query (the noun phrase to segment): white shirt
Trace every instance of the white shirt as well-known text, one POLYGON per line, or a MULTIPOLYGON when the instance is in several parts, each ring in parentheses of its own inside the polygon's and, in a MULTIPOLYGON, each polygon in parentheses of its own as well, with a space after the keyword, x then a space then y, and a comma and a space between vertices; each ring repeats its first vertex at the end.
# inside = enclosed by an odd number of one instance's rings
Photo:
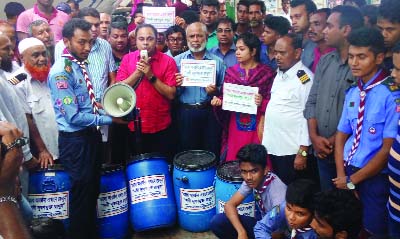
POLYGON ((30 114, 32 114, 35 123, 38 129, 40 135, 47 149, 52 155, 54 159, 58 159, 59 155, 58 144, 58 129, 56 121, 55 114, 53 106, 51 99, 50 90, 48 86, 46 81, 42 82, 32 79, 30 74, 26 71, 24 67, 22 67, 14 73, 14 76, 23 73, 27 73, 27 79, 15 85, 16 92, 23 103, 28 109, 30 114))
POLYGON ((307 120, 303 117, 303 111, 312 85, 313 77, 313 73, 300 61, 291 68, 285 72, 279 71, 275 78, 271 91, 271 98, 266 108, 263 139, 262 143, 266 148, 269 154, 280 156, 292 155, 297 154, 300 145, 309 146, 311 143, 308 132, 307 120), (311 80, 303 84, 297 75, 298 70, 304 70, 311 80))
MULTIPOLYGON (((8 82, 3 70, 0 70, 0 120, 9 122, 15 125, 23 132, 24 136, 29 138, 29 129, 26 114, 28 110, 22 103, 17 94, 14 87, 8 82)), ((24 157, 24 161, 28 161, 32 159, 32 155, 30 151, 29 144, 22 147, 24 157)))

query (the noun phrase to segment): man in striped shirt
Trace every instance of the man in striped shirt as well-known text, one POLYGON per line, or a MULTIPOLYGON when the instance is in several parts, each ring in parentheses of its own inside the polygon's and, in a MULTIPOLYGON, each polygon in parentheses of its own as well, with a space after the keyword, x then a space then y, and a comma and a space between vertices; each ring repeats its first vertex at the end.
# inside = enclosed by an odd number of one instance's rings
MULTIPOLYGON (((398 127, 398 133, 396 138, 393 143, 390 154, 388 162, 389 176, 389 185, 390 191, 388 204, 389 216, 389 233, 392 238, 400 238, 400 127, 398 127)), ((400 84, 400 42, 392 49, 393 53, 393 69, 391 75, 393 77, 396 84, 398 87, 400 84)), ((398 109, 400 107, 400 103, 396 101, 398 109)))

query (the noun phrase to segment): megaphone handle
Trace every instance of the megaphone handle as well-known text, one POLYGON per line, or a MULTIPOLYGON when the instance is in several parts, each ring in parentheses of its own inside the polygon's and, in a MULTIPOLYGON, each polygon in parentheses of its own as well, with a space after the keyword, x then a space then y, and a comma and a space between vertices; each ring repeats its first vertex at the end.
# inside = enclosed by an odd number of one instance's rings
POLYGON ((134 121, 135 129, 135 136, 136 140, 135 140, 137 152, 138 154, 142 153, 142 141, 141 137, 142 135, 141 126, 140 109, 135 109, 135 117, 134 121))

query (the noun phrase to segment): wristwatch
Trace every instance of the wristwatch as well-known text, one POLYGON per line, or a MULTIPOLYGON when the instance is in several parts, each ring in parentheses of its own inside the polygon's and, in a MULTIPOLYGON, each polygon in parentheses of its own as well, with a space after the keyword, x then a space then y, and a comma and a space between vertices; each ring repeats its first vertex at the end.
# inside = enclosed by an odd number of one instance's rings
POLYGON ((298 151, 298 155, 300 155, 304 157, 307 157, 308 154, 307 151, 300 149, 298 151))
POLYGON ((354 186, 353 182, 351 182, 350 176, 347 176, 346 179, 346 187, 350 190, 354 190, 355 188, 355 184, 354 186))
POLYGON ((149 78, 150 83, 155 83, 157 79, 156 76, 153 75, 150 79, 149 78))
POLYGON ((24 137, 22 137, 15 139, 13 142, 6 144, 2 142, 0 143, 1 145, 1 153, 3 157, 9 150, 10 150, 16 147, 21 147, 29 143, 29 142, 28 138, 24 137))

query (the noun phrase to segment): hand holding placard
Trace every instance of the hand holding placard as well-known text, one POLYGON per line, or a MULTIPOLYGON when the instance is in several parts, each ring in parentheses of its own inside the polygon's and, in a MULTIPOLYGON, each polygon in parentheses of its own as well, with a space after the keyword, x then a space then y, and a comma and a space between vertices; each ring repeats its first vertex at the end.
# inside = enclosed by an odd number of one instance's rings
POLYGON ((223 98, 222 109, 225 110, 244 113, 253 114, 257 114, 257 104, 256 106, 255 98, 258 93, 258 87, 253 87, 234 84, 228 83, 224 83, 223 94, 223 98))

